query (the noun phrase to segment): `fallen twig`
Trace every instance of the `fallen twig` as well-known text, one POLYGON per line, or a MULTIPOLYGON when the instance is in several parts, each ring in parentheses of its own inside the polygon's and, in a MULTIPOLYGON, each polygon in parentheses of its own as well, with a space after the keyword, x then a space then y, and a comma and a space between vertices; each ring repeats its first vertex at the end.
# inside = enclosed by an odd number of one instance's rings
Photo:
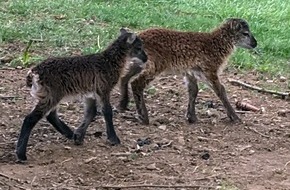
POLYGON ((244 86, 244 87, 254 90, 258 90, 256 91, 266 93, 273 94, 281 96, 282 99, 286 99, 285 98, 290 96, 290 93, 286 92, 277 92, 279 91, 270 90, 259 87, 248 84, 241 81, 229 78, 228 79, 228 80, 231 84, 236 85, 244 86))
POLYGON ((236 113, 242 114, 251 113, 249 111, 235 110, 236 113))
POLYGON ((0 182, 0 183, 2 186, 0 187, 7 186, 10 188, 8 189, 15 189, 17 187, 19 189, 25 190, 29 189, 29 188, 21 186, 16 184, 12 184, 8 182, 0 182))
POLYGON ((37 177, 38 176, 34 176, 34 177, 31 182, 30 185, 32 187, 33 187, 33 183, 34 183, 37 177))
POLYGON ((260 132, 253 128, 249 127, 246 127, 249 129, 258 134, 262 136, 262 137, 271 138, 271 137, 260 132))
POLYGON ((289 160, 284 166, 284 168, 286 168, 290 162, 289 160))
POLYGON ((171 146, 173 141, 172 140, 167 143, 160 146, 163 148, 165 148, 171 146))
POLYGON ((144 184, 141 184, 137 185, 121 185, 123 186, 117 185, 106 185, 94 187, 97 189, 101 188, 106 189, 111 189, 109 188, 117 189, 121 189, 138 188, 181 188, 196 189, 205 188, 209 189, 213 189, 217 188, 213 186, 193 185, 158 185, 144 184))
POLYGON ((99 157, 90 157, 92 158, 85 159, 84 162, 86 164, 92 161, 97 159, 99 157))
POLYGON ((0 173, 0 176, 5 178, 11 180, 18 182, 22 182, 23 181, 17 178, 14 178, 3 173, 0 173))
POLYGON ((21 97, 13 96, 0 96, 0 99, 8 100, 11 99, 9 100, 14 99, 21 100, 22 98, 21 97))
POLYGON ((129 156, 133 154, 130 152, 120 152, 118 153, 111 153, 111 156, 129 156))
POLYGON ((20 189, 25 190, 29 189, 29 188, 18 185, 13 185, 16 187, 20 189))
POLYGON ((0 70, 15 70, 15 68, 4 66, 3 67, 0 63, 0 70))
POLYGON ((60 163, 61 164, 62 164, 69 161, 73 159, 74 158, 69 158, 65 160, 60 163))
POLYGON ((220 140, 216 139, 203 137, 201 136, 197 136, 197 139, 200 141, 213 141, 222 142, 220 140))

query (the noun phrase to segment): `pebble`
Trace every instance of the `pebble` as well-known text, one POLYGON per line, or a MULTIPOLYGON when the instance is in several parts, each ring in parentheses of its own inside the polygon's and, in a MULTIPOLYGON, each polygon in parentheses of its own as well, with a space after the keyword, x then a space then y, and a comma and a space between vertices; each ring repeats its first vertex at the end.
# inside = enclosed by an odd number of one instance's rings
POLYGON ((201 157, 202 159, 207 160, 210 158, 210 154, 207 152, 206 152, 202 154, 201 157))
POLYGON ((287 80, 287 78, 283 76, 280 76, 279 80, 281 81, 279 82, 286 82, 287 80))
POLYGON ((158 128, 162 130, 166 130, 166 125, 160 125, 158 128))
POLYGON ((64 146, 64 149, 69 150, 71 150, 71 147, 67 146, 64 146))
POLYGON ((157 170, 156 163, 155 163, 148 165, 146 168, 149 170, 157 170))

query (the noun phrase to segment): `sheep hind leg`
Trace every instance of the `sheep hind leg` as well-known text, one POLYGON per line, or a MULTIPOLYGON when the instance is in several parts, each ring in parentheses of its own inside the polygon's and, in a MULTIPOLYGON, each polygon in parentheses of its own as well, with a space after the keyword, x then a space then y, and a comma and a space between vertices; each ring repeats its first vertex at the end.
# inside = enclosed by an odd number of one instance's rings
POLYGON ((44 117, 47 112, 57 105, 58 101, 52 102, 48 100, 44 99, 46 100, 40 100, 33 110, 32 111, 32 112, 27 115, 24 120, 21 129, 20 134, 18 138, 16 149, 16 155, 19 162, 27 160, 26 153, 27 146, 29 138, 30 135, 32 130, 38 122, 40 120, 44 117))
POLYGON ((73 135, 73 131, 61 120, 60 120, 58 116, 57 111, 58 110, 54 109, 46 116, 47 121, 59 132, 67 138, 70 139, 72 139, 73 135))
POLYGON ((119 102, 118 107, 117 107, 120 112, 124 112, 124 111, 128 110, 129 97, 128 88, 128 84, 131 78, 136 75, 142 71, 142 68, 139 66, 135 64, 133 64, 129 69, 129 71, 125 76, 121 78, 120 83, 120 98, 119 102))
POLYGON ((144 88, 154 79, 153 75, 152 77, 146 74, 147 73, 142 73, 131 83, 132 89, 133 94, 136 106, 137 114, 138 114, 138 118, 142 124, 147 125, 149 125, 149 120, 148 113, 145 102, 144 97, 144 88))
POLYGON ((84 118, 81 124, 74 132, 73 139, 74 137, 74 142, 76 145, 80 145, 83 144, 84 139, 87 129, 89 125, 93 120, 97 114, 97 111, 96 100, 92 98, 86 98, 84 102, 85 104, 85 111, 84 118))
POLYGON ((188 104, 186 116, 187 120, 190 124, 195 123, 197 120, 195 109, 195 103, 198 92, 198 89, 197 80, 194 76, 187 73, 186 72, 186 77, 188 84, 187 83, 188 93, 188 104))
POLYGON ((217 75, 209 77, 207 78, 210 79, 210 82, 214 91, 219 98, 223 104, 226 110, 227 114, 231 121, 236 122, 242 121, 241 120, 237 115, 235 112, 235 111, 231 105, 227 97, 225 88, 223 84, 222 85, 217 75))

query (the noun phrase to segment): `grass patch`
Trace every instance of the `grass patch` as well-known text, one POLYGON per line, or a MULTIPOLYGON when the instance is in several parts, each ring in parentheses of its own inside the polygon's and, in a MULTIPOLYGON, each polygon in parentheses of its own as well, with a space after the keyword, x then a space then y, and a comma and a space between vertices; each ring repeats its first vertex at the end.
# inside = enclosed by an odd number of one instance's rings
MULTIPOLYGON (((126 0, 121 1, 113 0, 109 1, 101 0, 96 1, 90 0, 60 0, 56 1, 50 0, 40 0, 36 1, 30 0, 23 1, 17 0, 9 0, 5 1, 1 1, 0 14, 0 41, 2 50, 7 44, 17 41, 25 43, 32 39, 39 39, 43 41, 42 43, 33 43, 31 49, 35 56, 44 58, 49 56, 68 55, 76 53, 88 54, 101 50, 117 35, 120 27, 128 27, 137 31, 151 27, 163 27, 187 31, 209 31, 216 26, 226 18, 231 17, 241 17, 249 21, 251 29, 258 41, 259 56, 246 50, 238 50, 234 56, 230 60, 235 66, 244 69, 254 69, 262 72, 289 75, 290 67, 290 35, 289 31, 290 25, 290 4, 285 1, 279 0, 246 0, 242 1, 236 0, 182 0, 178 1, 168 0, 138 0, 140 1, 126 0)), ((1 51, 1 57, 9 52, 1 51)), ((20 57, 24 52, 16 52, 20 57)))

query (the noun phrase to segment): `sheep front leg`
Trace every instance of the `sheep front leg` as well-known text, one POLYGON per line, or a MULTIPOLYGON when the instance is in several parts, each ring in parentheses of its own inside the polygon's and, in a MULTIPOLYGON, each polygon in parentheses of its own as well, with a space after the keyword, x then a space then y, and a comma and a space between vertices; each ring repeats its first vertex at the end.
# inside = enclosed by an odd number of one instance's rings
POLYGON ((76 145, 80 145, 83 144, 84 139, 87 129, 89 125, 93 120, 97 114, 96 100, 93 98, 85 98, 84 102, 85 106, 84 114, 84 118, 80 126, 75 130, 74 135, 74 142, 76 145))
POLYGON ((228 99, 226 93, 226 89, 225 91, 224 85, 222 85, 218 77, 219 76, 214 75, 207 78, 210 79, 210 82, 214 91, 219 98, 222 102, 227 112, 227 114, 231 121, 237 122, 241 120, 240 119, 235 112, 228 99))
POLYGON ((188 104, 186 116, 187 119, 190 124, 195 123, 197 120, 195 109, 195 103, 198 92, 198 89, 197 80, 193 75, 186 73, 187 84, 188 94, 188 104))
POLYGON ((113 113, 112 108, 110 102, 110 95, 108 92, 108 94, 101 96, 102 106, 103 104, 102 111, 105 119, 106 125, 107 138, 111 145, 115 145, 120 144, 120 140, 116 134, 113 123, 113 113))
POLYGON ((123 111, 128 110, 129 97, 128 88, 128 84, 131 78, 142 71, 142 67, 141 67, 137 64, 133 64, 129 69, 128 73, 126 73, 126 75, 120 79, 120 97, 121 97, 119 101, 118 110, 121 112, 125 112, 123 111))
POLYGON ((47 120, 56 130, 69 139, 72 139, 73 135, 73 131, 61 120, 59 119, 56 109, 53 109, 46 117, 47 120))

